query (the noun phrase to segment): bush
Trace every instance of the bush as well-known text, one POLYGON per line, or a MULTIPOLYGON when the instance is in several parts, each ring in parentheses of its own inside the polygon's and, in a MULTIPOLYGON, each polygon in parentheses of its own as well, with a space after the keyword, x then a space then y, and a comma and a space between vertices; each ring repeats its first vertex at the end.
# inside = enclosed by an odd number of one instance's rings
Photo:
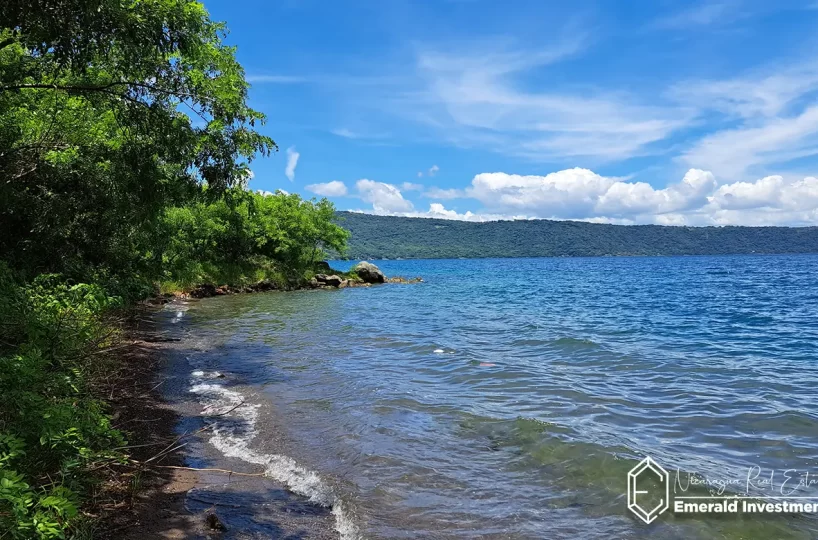
POLYGON ((101 318, 105 311, 120 302, 95 285, 67 283, 55 275, 40 276, 28 285, 18 283, 6 266, 0 264, 0 318, 2 325, 0 356, 0 456, 0 529, 10 532, 12 538, 65 538, 65 532, 78 517, 79 494, 84 493, 92 480, 87 471, 94 463, 121 458, 115 449, 124 445, 123 436, 111 427, 102 402, 91 397, 86 386, 93 368, 91 353, 109 344, 114 334, 101 318))
POLYGON ((188 289, 204 283, 215 284, 245 285, 264 280, 294 282, 303 281, 315 262, 324 258, 327 251, 344 251, 349 233, 333 222, 335 208, 326 200, 303 200, 299 195, 279 193, 263 195, 238 188, 227 191, 224 198, 213 201, 204 200, 186 206, 166 209, 162 217, 156 255, 161 258, 164 274, 162 291, 172 292, 174 287, 188 289))

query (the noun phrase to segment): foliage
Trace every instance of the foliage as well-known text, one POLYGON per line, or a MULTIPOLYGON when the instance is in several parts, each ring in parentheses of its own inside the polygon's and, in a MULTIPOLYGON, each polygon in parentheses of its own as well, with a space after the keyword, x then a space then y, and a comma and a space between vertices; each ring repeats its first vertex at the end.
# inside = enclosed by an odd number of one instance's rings
POLYGON ((336 220, 352 233, 346 255, 354 259, 380 258, 446 258, 505 257, 697 255, 768 253, 818 253, 818 228, 754 227, 689 227, 646 225, 628 226, 566 221, 537 220, 503 221, 478 223, 438 219, 379 216, 338 211, 336 220))
POLYGON ((79 495, 91 479, 85 472, 91 463, 117 458, 115 448, 124 444, 121 435, 111 428, 103 403, 89 396, 86 386, 92 360, 90 353, 108 344, 112 334, 100 318, 103 312, 118 303, 118 299, 108 297, 100 287, 86 284, 70 284, 54 275, 42 275, 29 284, 19 283, 5 265, 0 264, 0 311, 3 315, 0 337, 0 394, 4 398, 0 404, 0 529, 11 532, 14 538, 62 538, 64 529, 78 516, 79 495))
POLYGON ((0 184, 0 229, 15 232, 0 238, 0 257, 29 272, 56 271, 83 276, 88 267, 104 267, 119 275, 150 269, 143 255, 153 240, 157 220, 166 206, 182 204, 205 184, 212 197, 247 178, 249 160, 276 147, 273 141, 253 130, 265 117, 246 105, 248 84, 231 48, 223 44, 225 25, 211 21, 201 4, 184 0, 60 0, 56 1, 12 0, 0 3, 0 177, 6 180, 0 184))
POLYGON ((231 47, 224 44, 225 24, 212 21, 201 3, 188 0, 3 0, 0 4, 0 232, 0 451, 0 538, 63 538, 79 524, 78 512, 99 464, 118 459, 123 436, 110 426, 104 403, 94 397, 93 380, 100 368, 99 353, 117 337, 104 319, 111 308, 150 296, 160 282, 189 286, 205 283, 230 284, 263 279, 297 281, 308 277, 313 262, 327 249, 343 251, 348 233, 333 223, 334 209, 328 201, 305 201, 294 195, 261 196, 247 190, 250 160, 277 150, 273 140, 257 131, 266 118, 247 104, 248 83, 231 47))
POLYGON ((165 210, 162 223, 164 241, 155 248, 161 250, 166 280, 187 285, 202 283, 225 283, 240 284, 244 281, 258 281, 280 273, 288 280, 302 280, 315 261, 325 258, 326 250, 343 251, 349 233, 333 222, 334 208, 327 200, 305 201, 295 194, 276 193, 264 195, 240 189, 230 189, 222 199, 210 202, 206 199, 183 207, 175 207, 165 210), (263 269, 261 275, 254 272, 263 269))

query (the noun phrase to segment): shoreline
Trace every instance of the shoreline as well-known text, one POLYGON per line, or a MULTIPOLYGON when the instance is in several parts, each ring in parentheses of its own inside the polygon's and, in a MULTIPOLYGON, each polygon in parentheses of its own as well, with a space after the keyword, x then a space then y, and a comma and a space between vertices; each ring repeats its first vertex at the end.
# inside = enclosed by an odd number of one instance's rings
POLYGON ((206 410, 191 391, 190 367, 184 355, 186 343, 161 321, 163 306, 142 310, 126 331, 129 342, 118 357, 120 372, 108 399, 114 424, 126 432, 132 465, 109 480, 120 488, 108 494, 116 502, 105 508, 99 507, 99 538, 133 540, 148 538, 180 539, 293 537, 326 540, 339 538, 330 508, 322 507, 293 492, 285 485, 269 477, 261 466, 224 456, 212 448, 206 436, 208 429, 206 410), (255 522, 253 528, 270 533, 254 534, 245 531, 248 522, 255 522))
POLYGON ((163 384, 162 373, 166 359, 163 353, 163 339, 154 322, 150 320, 157 310, 142 308, 137 310, 124 328, 126 343, 115 360, 117 371, 106 400, 111 410, 112 425, 124 433, 128 442, 129 464, 105 482, 108 496, 113 502, 110 508, 100 507, 98 537, 105 539, 167 538, 172 539, 204 537, 206 530, 203 522, 198 523, 185 507, 185 496, 199 481, 199 475, 195 471, 171 468, 185 466, 185 455, 173 443, 178 437, 176 428, 181 418, 165 399, 158 388, 163 384), (193 536, 185 536, 184 531, 189 531, 193 536), (126 485, 117 489, 116 483, 126 485))

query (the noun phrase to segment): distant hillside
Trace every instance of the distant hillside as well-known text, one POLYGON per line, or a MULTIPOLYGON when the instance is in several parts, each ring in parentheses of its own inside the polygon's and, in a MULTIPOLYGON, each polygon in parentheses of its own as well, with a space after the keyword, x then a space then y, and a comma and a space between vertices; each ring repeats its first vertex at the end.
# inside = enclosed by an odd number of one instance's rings
POLYGON ((477 223, 437 219, 394 217, 345 212, 337 212, 338 223, 352 232, 347 257, 357 259, 414 258, 585 256, 689 255, 771 253, 818 253, 818 227, 789 228, 785 227, 685 227, 649 225, 629 226, 546 220, 508 221, 477 223))

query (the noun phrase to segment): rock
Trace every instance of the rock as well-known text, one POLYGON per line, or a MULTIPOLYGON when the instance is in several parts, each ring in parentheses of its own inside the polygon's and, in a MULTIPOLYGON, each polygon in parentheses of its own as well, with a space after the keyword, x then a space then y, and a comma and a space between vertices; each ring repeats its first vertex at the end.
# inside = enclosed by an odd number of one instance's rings
POLYGON ((317 288, 321 285, 320 284, 316 278, 314 277, 310 280, 309 285, 312 288, 317 288))
POLYGON ((327 286, 338 287, 342 284, 344 280, 340 277, 336 275, 332 275, 330 276, 326 276, 324 282, 327 286))
POLYGON ((211 530, 215 530, 222 531, 226 530, 226 528, 219 518, 215 514, 211 512, 207 514, 205 519, 208 526, 211 530))
POLYGON ((276 284, 269 280, 262 280, 257 283, 254 287, 254 291, 268 291, 276 289, 276 284))
POLYGON ((357 264, 353 267, 351 271, 356 273, 365 283, 384 283, 386 280, 385 276, 381 270, 374 264, 365 261, 357 264))
POLYGON ((400 284, 418 283, 423 282, 422 278, 418 277, 409 279, 401 277, 393 277, 386 280, 387 283, 402 283, 400 284))
POLYGON ((331 275, 319 274, 315 276, 315 280, 320 284, 327 286, 338 287, 344 279, 336 275, 331 275))
POLYGON ((345 288, 349 287, 350 283, 350 280, 344 279, 338 286, 338 288, 345 288))
POLYGON ((190 296, 194 298, 204 298, 211 297, 216 295, 216 287, 211 284, 204 284, 200 285, 191 291, 190 296))

